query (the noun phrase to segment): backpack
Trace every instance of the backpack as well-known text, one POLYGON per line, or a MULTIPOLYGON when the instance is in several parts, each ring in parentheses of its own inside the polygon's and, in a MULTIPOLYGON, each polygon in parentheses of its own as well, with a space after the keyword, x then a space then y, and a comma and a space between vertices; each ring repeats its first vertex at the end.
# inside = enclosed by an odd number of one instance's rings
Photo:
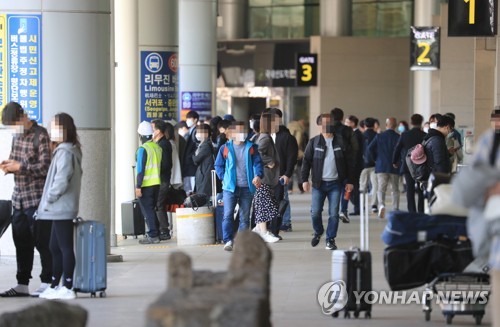
MULTIPOLYGON (((228 158, 229 153, 229 149, 224 143, 223 147, 224 145, 223 154, 223 158, 226 159, 228 158)), ((249 150, 250 155, 253 156, 255 153, 254 145, 252 145, 249 150)))
POLYGON ((425 147, 428 142, 428 139, 422 143, 416 145, 409 149, 406 155, 405 160, 410 174, 415 181, 420 182, 425 182, 429 178, 431 171, 431 167, 429 166, 427 158, 425 152, 425 147), (421 154, 422 150, 424 155, 425 160, 421 162, 415 162, 415 158, 420 151, 421 154))

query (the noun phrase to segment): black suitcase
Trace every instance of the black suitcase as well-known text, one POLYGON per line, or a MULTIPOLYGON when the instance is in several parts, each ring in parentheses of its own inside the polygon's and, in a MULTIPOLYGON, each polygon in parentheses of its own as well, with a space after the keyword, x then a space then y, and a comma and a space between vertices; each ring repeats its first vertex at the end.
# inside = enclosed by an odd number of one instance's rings
POLYGON ((128 236, 132 236, 136 239, 138 235, 144 235, 146 232, 145 224, 145 220, 140 209, 139 200, 135 200, 131 201, 121 203, 122 217, 122 234, 126 240, 128 236))
POLYGON ((11 222, 12 210, 12 202, 9 200, 0 200, 0 237, 1 237, 9 226, 11 222))
MULTIPOLYGON (((335 282, 340 280, 345 283, 347 294, 347 301, 343 309, 345 318, 350 318, 351 311, 356 319, 359 317, 361 312, 365 312, 365 318, 371 318, 371 304, 366 302, 366 296, 361 297, 358 304, 354 292, 361 295, 361 292, 368 292, 372 291, 372 261, 371 254, 368 250, 369 244, 368 218, 369 212, 367 194, 360 194, 360 248, 356 248, 348 250, 335 250, 332 254, 332 281, 335 282)), ((335 318, 339 316, 339 310, 331 314, 335 318)))

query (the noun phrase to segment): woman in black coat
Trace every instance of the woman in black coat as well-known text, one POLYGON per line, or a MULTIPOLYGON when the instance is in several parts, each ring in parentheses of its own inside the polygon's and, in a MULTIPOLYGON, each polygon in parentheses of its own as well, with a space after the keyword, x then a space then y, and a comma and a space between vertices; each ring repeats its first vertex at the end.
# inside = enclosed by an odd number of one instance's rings
POLYGON ((197 167, 195 177, 196 193, 202 193, 210 196, 212 191, 211 172, 214 168, 214 157, 213 146, 210 137, 210 128, 208 124, 203 124, 198 126, 196 132, 196 137, 200 143, 193 157, 193 161, 197 167))

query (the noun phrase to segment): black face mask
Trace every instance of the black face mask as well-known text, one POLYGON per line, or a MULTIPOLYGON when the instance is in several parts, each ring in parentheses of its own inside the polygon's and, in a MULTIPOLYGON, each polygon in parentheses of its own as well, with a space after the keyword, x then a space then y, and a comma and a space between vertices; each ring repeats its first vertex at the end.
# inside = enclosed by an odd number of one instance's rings
POLYGON ((332 125, 326 125, 324 128, 325 133, 332 134, 335 132, 335 127, 332 125))

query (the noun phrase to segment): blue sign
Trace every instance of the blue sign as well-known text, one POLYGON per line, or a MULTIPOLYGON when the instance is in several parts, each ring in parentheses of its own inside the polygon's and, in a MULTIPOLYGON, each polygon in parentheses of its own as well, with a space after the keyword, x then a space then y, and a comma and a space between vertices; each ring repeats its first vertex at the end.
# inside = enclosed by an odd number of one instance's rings
POLYGON ((157 51, 141 51, 140 55, 141 65, 140 75, 141 77, 141 95, 140 99, 141 103, 141 121, 150 121, 155 119, 170 120, 177 120, 177 102, 178 84, 177 69, 178 65, 177 52, 157 51))
POLYGON ((203 118, 211 116, 212 100, 212 92, 182 92, 181 99, 182 97, 181 108, 181 116, 184 121, 188 112, 192 110, 197 111, 200 117, 203 118))
MULTIPOLYGON (((42 100, 41 83, 42 79, 41 26, 41 15, 7 14, 2 17, 7 20, 6 29, 0 31, 0 65, 6 70, 7 82, 0 84, 0 99, 5 102, 0 104, 2 106, 6 103, 11 101, 18 102, 26 111, 30 119, 42 124, 42 100)), ((3 68, 0 75, 0 82, 4 77, 3 68)))

